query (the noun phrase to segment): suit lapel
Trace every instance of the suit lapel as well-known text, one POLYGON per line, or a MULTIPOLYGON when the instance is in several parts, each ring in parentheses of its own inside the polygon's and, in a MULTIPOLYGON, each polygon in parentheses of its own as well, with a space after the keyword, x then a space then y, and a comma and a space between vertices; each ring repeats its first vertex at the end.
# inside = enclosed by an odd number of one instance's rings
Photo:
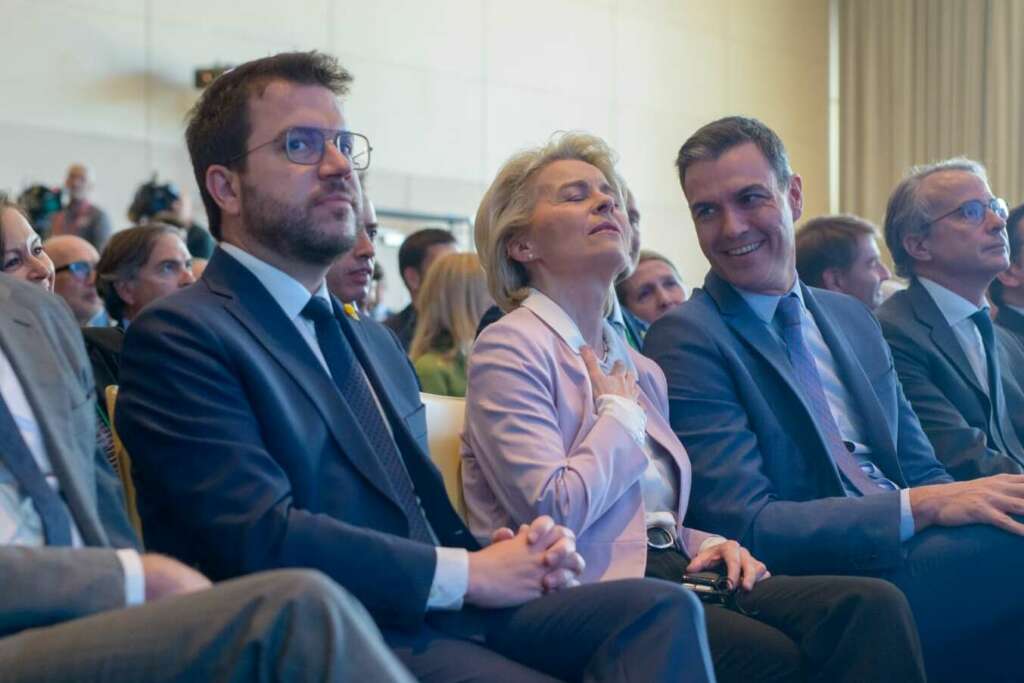
POLYGON ((85 542, 91 545, 106 545, 106 535, 95 513, 97 508, 95 478, 92 459, 86 462, 84 468, 74 466, 67 452, 71 435, 64 434, 71 422, 70 417, 72 396, 62 375, 63 368, 53 362, 61 355, 52 346, 48 336, 42 332, 35 312, 23 306, 12 297, 8 287, 0 286, 0 294, 6 301, 7 310, 11 311, 11 319, 0 326, 0 343, 16 374, 41 431, 48 459, 60 484, 61 493, 85 542), (27 373, 26 368, 34 368, 32 373, 27 373))
POLYGON ((257 278, 244 267, 224 252, 217 250, 204 275, 212 290, 225 298, 224 306, 283 369, 316 407, 338 445, 339 449, 372 485, 398 505, 386 474, 376 458, 360 426, 334 383, 299 332, 257 278))
POLYGON ((981 401, 990 408, 988 392, 981 386, 953 330, 923 285, 914 279, 907 291, 909 300, 915 317, 930 329, 930 336, 936 346, 967 383, 977 392, 981 401))
POLYGON ((1015 335, 1020 338, 1024 338, 1024 316, 1005 305, 999 308, 996 320, 997 324, 1003 327, 1015 335))
POLYGON ((873 462, 882 469, 886 476, 901 485, 905 483, 896 450, 896 443, 887 426, 888 422, 874 390, 845 334, 839 331, 839 327, 828 313, 818 303, 812 292, 801 284, 805 304, 812 315, 835 362, 840 380, 851 396, 862 418, 860 427, 866 431, 864 435, 871 449, 873 462))

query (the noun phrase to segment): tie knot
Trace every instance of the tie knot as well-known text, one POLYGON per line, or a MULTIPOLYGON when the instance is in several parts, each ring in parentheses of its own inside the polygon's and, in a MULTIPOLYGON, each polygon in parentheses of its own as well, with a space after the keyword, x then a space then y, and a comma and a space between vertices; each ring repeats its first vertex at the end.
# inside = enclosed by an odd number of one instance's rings
POLYGON ((794 294, 790 294, 781 298, 778 304, 776 314, 778 315, 783 326, 799 326, 801 323, 801 303, 798 297, 794 294))
POLYGON ((328 320, 334 317, 333 309, 331 303, 320 296, 314 294, 302 310, 300 314, 304 317, 311 320, 316 323, 328 320))
POLYGON ((994 328, 987 308, 983 308, 973 313, 970 317, 975 324, 981 334, 983 340, 986 344, 990 343, 994 336, 994 328))

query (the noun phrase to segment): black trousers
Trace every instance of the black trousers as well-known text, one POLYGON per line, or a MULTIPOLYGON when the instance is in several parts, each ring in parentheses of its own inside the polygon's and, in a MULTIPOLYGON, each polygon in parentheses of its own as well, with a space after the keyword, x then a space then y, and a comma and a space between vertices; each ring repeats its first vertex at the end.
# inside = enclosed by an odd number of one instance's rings
POLYGON ((581 586, 552 593, 513 609, 493 610, 465 609, 461 612, 431 612, 424 626, 412 632, 384 628, 385 641, 418 680, 426 682, 479 681, 682 681, 700 683, 714 681, 700 604, 693 594, 678 585, 650 579, 630 579, 581 586))
MULTIPOLYGON (((714 669, 719 683, 794 681, 907 682, 925 680, 924 665, 917 631, 910 607, 902 592, 888 581, 858 577, 834 576, 776 576, 759 582, 751 592, 737 594, 735 609, 716 605, 706 605, 705 616, 714 669)), ((679 551, 650 551, 646 575, 679 582, 688 561, 679 551)))

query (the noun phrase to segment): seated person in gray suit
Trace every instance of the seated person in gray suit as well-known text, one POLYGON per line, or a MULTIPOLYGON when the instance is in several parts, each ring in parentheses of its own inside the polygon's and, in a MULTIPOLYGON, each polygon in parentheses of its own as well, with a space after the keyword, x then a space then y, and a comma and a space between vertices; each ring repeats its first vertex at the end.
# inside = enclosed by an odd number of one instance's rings
POLYGON ((894 294, 877 312, 903 389, 940 460, 955 479, 972 479, 997 473, 1024 473, 1024 447, 1019 436, 1024 433, 1024 394, 1012 373, 1024 370, 1024 350, 1010 332, 993 325, 985 292, 998 274, 1009 267, 1006 221, 1008 210, 1005 201, 993 196, 981 164, 961 158, 913 168, 890 196, 885 221, 885 238, 899 274, 911 278, 909 289, 894 294))
POLYGON ((1024 344, 1024 248, 1024 233, 1024 203, 1010 211, 1006 221, 1010 255, 1010 267, 997 275, 990 286, 989 295, 992 302, 998 309, 995 321, 997 325, 1012 333, 1020 341, 1024 344))
POLYGON ((937 459, 901 389, 877 321, 860 301, 843 294, 805 287, 796 278, 793 225, 803 208, 802 179, 792 172, 785 149, 776 134, 757 120, 731 116, 702 127, 682 146, 676 162, 701 249, 712 265, 701 292, 654 323, 645 340, 645 352, 660 364, 667 377, 671 425, 691 456, 693 479, 687 524, 736 539, 778 573, 852 573, 887 578, 904 590, 914 611, 931 679, 967 677, 997 680, 1018 668, 1024 609, 1024 586, 1019 577, 1024 555, 1024 526, 1011 515, 1024 512, 1024 477, 1011 475, 955 483, 937 459))
POLYGON ((309 570, 266 573, 213 586, 203 575, 169 557, 113 547, 112 538, 131 539, 115 477, 106 462, 96 454, 92 378, 74 317, 60 300, 34 285, 0 274, 0 642, 0 679, 6 682, 51 681, 246 681, 250 680, 367 681, 412 681, 386 649, 363 606, 325 577, 309 570))

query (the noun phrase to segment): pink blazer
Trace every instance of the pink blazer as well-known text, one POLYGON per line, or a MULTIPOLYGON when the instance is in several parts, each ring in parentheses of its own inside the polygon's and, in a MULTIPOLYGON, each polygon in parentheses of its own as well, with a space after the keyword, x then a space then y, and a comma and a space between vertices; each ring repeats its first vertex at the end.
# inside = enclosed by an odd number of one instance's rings
MULTIPOLYGON (((648 464, 644 452, 615 418, 595 414, 593 390, 582 357, 551 327, 527 307, 520 307, 486 328, 477 341, 469 360, 465 426, 462 441, 462 476, 470 529, 484 543, 493 529, 503 526, 514 528, 544 513, 577 533, 577 548, 587 562, 582 581, 592 581, 643 576, 646 563, 646 528, 640 478, 648 464)), ((685 518, 692 474, 687 454, 668 423, 667 384, 658 365, 629 348, 628 352, 638 372, 641 405, 647 416, 646 433, 670 454, 678 468, 680 494, 676 511, 679 521, 685 518)), ((684 548, 692 557, 710 534, 681 527, 677 529, 684 548)))

